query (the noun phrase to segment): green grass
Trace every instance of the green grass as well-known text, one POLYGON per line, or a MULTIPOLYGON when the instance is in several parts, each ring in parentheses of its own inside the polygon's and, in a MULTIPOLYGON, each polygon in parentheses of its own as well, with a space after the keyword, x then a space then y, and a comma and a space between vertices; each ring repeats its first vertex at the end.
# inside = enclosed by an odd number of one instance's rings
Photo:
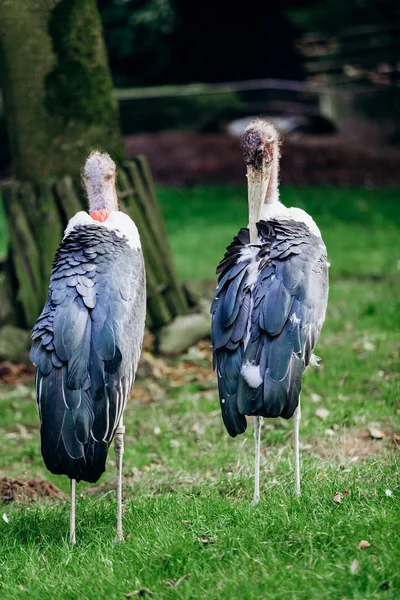
MULTIPOLYGON (((322 358, 322 367, 306 372, 303 385, 302 456, 302 501, 293 498, 293 458, 291 422, 272 420, 264 423, 261 485, 262 499, 258 507, 250 507, 252 492, 252 430, 233 441, 223 429, 207 351, 191 353, 173 362, 177 380, 161 372, 159 380, 137 382, 138 397, 151 396, 151 401, 131 400, 126 411, 126 433, 124 509, 125 544, 114 545, 116 502, 112 484, 116 478, 112 451, 102 481, 107 487, 94 492, 88 484, 80 484, 77 512, 77 547, 68 547, 68 502, 1 505, 9 523, 0 518, 0 598, 117 599, 134 590, 149 588, 157 598, 206 599, 336 600, 395 599, 400 598, 400 500, 399 453, 391 436, 400 430, 399 338, 400 292, 399 282, 400 232, 397 192, 323 189, 283 190, 282 199, 287 205, 300 206, 312 214, 322 230, 332 265, 329 310, 317 352, 322 358), (386 435, 385 440, 368 439, 367 427, 379 427, 386 435), (167 581, 189 575, 176 587, 169 587, 167 581), (322 406, 330 411, 324 420, 315 413, 322 406), (363 551, 357 548, 362 538, 372 545, 363 551), (344 493, 341 504, 332 500, 337 491, 344 493)), ((158 190, 175 259, 182 278, 197 281, 214 280, 214 269, 235 232, 246 223, 246 198, 243 188, 200 188, 158 190)), ((40 454, 37 414, 31 384, 0 390, 0 476, 47 478, 67 492, 68 480, 46 473, 40 454)))

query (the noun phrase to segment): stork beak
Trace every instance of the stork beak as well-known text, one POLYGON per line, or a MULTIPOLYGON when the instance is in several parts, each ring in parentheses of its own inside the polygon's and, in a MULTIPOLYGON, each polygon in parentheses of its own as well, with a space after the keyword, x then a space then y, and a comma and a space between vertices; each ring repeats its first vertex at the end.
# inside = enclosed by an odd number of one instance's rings
POLYGON ((256 224, 260 218, 261 209, 264 203, 270 180, 272 163, 268 156, 265 156, 262 161, 261 167, 257 169, 252 165, 248 165, 247 169, 248 189, 249 226, 250 236, 250 243, 256 243, 257 239, 257 229, 256 224))

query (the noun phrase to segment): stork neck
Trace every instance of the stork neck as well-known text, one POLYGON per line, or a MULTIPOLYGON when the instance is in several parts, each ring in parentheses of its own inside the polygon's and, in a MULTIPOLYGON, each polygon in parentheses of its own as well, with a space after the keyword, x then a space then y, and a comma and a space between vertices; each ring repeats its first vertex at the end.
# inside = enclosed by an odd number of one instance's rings
POLYGON ((275 157, 273 160, 271 167, 270 177, 264 199, 264 204, 274 204, 279 202, 279 159, 275 157))
POLYGON ((113 211, 118 210, 118 201, 115 186, 113 181, 108 182, 87 182, 86 187, 88 197, 89 211, 91 213, 97 211, 106 210, 111 213, 113 211))

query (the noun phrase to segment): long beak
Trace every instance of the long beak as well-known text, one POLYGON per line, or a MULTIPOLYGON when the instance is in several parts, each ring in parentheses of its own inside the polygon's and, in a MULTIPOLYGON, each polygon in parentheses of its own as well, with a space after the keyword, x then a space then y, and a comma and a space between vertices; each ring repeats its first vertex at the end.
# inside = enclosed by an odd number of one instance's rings
POLYGON ((248 166, 247 172, 248 186, 248 197, 249 219, 250 243, 253 244, 257 242, 257 229, 256 224, 259 220, 262 207, 266 196, 271 174, 271 163, 267 164, 264 160, 261 169, 257 170, 252 166, 248 166))

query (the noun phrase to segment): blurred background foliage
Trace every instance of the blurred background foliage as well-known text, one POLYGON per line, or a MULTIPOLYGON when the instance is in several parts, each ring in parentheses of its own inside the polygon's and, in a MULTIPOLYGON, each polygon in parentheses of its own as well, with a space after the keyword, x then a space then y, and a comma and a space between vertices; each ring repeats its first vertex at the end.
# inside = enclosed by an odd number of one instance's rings
POLYGON ((395 0, 357 0, 353 2, 346 0, 338 0, 329 3, 329 8, 326 2, 318 0, 316 1, 298 3, 288 10, 288 16, 304 31, 315 31, 328 34, 335 35, 342 29, 351 27, 355 27, 364 24, 378 24, 382 22, 387 22, 396 19, 400 19, 400 3, 395 0))
POLYGON ((248 79, 262 77, 299 78, 302 73, 301 61, 292 44, 295 29, 290 20, 285 14, 285 6, 291 4, 286 1, 277 6, 267 2, 252 2, 252 10, 244 10, 241 3, 236 4, 225 0, 203 0, 200 4, 182 0, 99 0, 99 6, 110 63, 116 85, 154 85, 162 83, 185 83, 197 81, 208 82, 248 79))
POLYGON ((178 16, 170 0, 100 0, 99 5, 110 62, 113 69, 116 86, 135 85, 145 85, 163 81, 165 73, 168 72, 172 58, 171 44, 178 20, 178 16))

